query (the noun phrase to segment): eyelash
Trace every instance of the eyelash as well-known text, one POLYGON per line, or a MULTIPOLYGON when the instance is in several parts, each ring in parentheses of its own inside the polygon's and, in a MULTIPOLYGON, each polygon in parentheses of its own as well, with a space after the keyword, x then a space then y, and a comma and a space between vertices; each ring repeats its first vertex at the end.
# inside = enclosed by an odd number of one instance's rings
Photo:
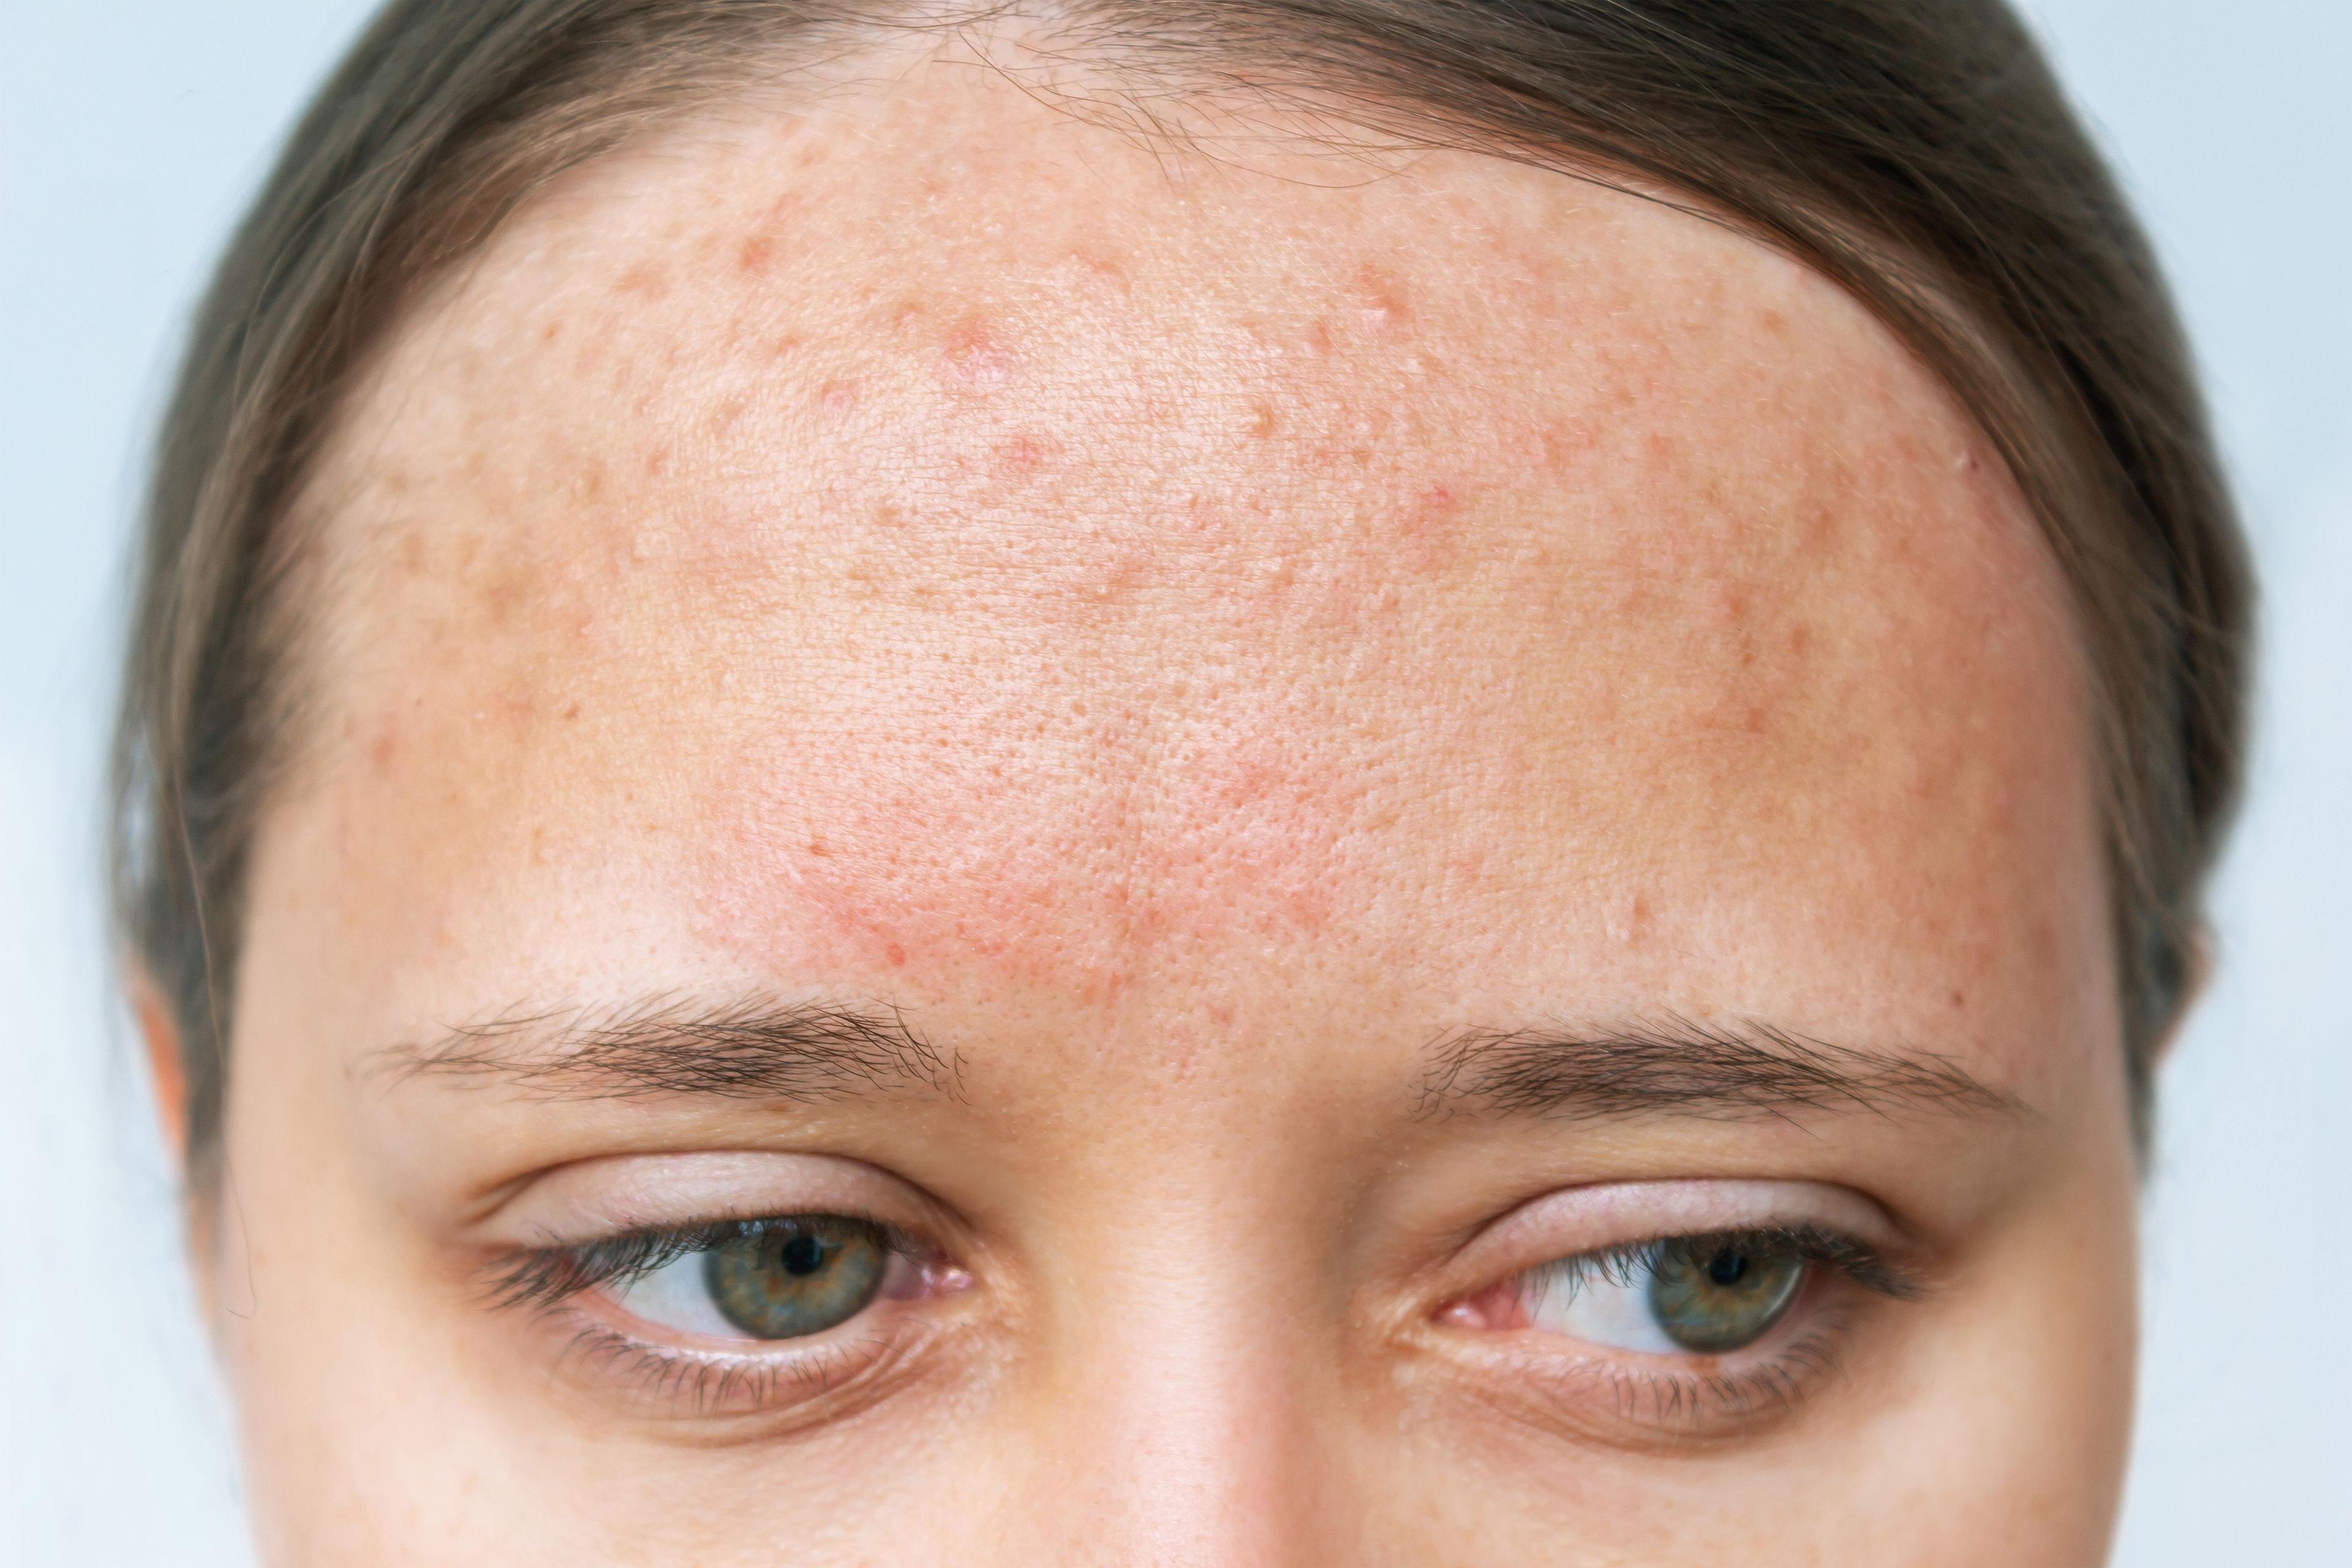
MULTIPOLYGON (((639 1279, 683 1258, 713 1249, 740 1236, 745 1222, 728 1220, 663 1229, 648 1229, 569 1246, 524 1249, 495 1261, 488 1278, 491 1304, 502 1309, 551 1308, 587 1291, 639 1279)), ((871 1226, 881 1235, 885 1250, 898 1258, 928 1258, 933 1251, 897 1226, 854 1209, 829 1209, 823 1217, 855 1220, 871 1226)), ((766 1223, 805 1215, 771 1215, 751 1223, 766 1223)))
POLYGON ((1622 1286, 1632 1283, 1641 1271, 1655 1266, 1667 1247, 1679 1244, 1792 1255, 1810 1266, 1831 1268, 1864 1288, 1895 1300, 1910 1300, 1921 1292, 1925 1283, 1916 1271, 1896 1262, 1883 1250, 1849 1235, 1807 1222, 1665 1236, 1577 1255, 1537 1267, 1571 1269, 1569 1285, 1596 1280, 1622 1286))
MULTIPOLYGON (((634 1232, 574 1245, 521 1249, 493 1259, 486 1273, 486 1296, 494 1310, 524 1312, 560 1323, 572 1331, 561 1359, 585 1363, 616 1373, 642 1394, 699 1415, 733 1409, 765 1410, 785 1393, 803 1402, 834 1391, 894 1347, 879 1336, 845 1340, 829 1333, 748 1354, 667 1346, 614 1327, 573 1305, 584 1294, 637 1280, 688 1256, 708 1252, 740 1236, 745 1222, 730 1220, 634 1232)), ((889 1222, 853 1209, 833 1208, 824 1216, 856 1220, 875 1227, 891 1258, 931 1261, 937 1251, 889 1222)))

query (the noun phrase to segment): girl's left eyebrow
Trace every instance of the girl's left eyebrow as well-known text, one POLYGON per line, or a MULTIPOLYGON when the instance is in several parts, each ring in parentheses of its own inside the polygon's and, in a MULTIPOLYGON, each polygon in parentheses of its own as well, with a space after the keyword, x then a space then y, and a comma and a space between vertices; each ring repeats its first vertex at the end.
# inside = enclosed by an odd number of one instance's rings
POLYGON ((1419 1090, 1419 1112, 1427 1116, 1454 1110, 1572 1121, 1659 1114, 1713 1120, 1787 1118, 1800 1112, 1899 1113, 2004 1119, 2031 1117, 2024 1101, 1974 1077, 1949 1056, 1918 1049, 1883 1050, 1834 1044, 1754 1019, 1696 1021, 1672 1013, 1590 1026, 1540 1024, 1511 1028, 1469 1028, 1454 1031, 1434 1043, 1419 1090))
POLYGON ((786 1000, 762 994, 713 999, 663 992, 613 1006, 512 1007, 482 1021, 451 1026, 426 1040, 386 1047, 371 1054, 364 1068, 390 1087, 434 1078, 498 1080, 536 1099, 575 1100, 700 1097, 819 1103, 883 1094, 914 1093, 960 1099, 961 1058, 938 1051, 894 1006, 867 1000, 786 1000))

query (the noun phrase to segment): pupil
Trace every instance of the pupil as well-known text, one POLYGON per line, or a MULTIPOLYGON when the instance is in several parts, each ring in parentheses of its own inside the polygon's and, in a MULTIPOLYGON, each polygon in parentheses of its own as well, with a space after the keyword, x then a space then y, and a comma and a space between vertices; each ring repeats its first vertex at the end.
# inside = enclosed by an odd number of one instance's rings
POLYGON ((786 1271, 794 1276, 805 1276, 814 1273, 824 1265, 826 1248, 819 1238, 806 1235, 797 1235, 785 1241, 780 1251, 780 1258, 786 1271))
POLYGON ((1727 1250, 1717 1253, 1708 1263, 1706 1272, 1711 1281, 1717 1286, 1727 1288, 1738 1283, 1748 1270, 1748 1260, 1742 1253, 1727 1250))

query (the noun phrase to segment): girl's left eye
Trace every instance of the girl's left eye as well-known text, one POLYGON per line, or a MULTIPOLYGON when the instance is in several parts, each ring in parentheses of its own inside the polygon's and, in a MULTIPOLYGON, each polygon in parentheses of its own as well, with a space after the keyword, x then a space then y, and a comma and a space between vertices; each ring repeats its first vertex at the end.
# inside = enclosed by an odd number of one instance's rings
POLYGON ((1722 1236, 1675 1238, 1607 1253, 1567 1258, 1532 1271, 1516 1283, 1526 1327, 1547 1330, 1605 1347, 1664 1355, 1721 1355, 1747 1348, 1763 1339, 1785 1318, 1817 1266, 1798 1247, 1769 1237, 1722 1236))
POLYGON ((716 1339, 788 1340, 819 1333, 856 1317, 881 1294, 893 1260, 892 1250, 881 1229, 865 1221, 836 1215, 808 1215, 746 1222, 720 1228, 699 1247, 608 1285, 607 1293, 615 1304, 642 1321, 675 1331, 716 1339))

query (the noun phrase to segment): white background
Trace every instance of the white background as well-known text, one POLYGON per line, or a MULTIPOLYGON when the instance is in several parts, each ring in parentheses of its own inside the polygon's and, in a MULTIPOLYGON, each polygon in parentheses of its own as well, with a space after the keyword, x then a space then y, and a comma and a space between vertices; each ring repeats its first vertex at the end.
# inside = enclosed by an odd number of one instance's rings
MULTIPOLYGON (((202 275, 294 109, 355 28, 363 7, 346 0, 0 0, 0 1559, 26 1565, 244 1563, 224 1413, 189 1316, 165 1177, 106 987, 93 868, 99 751, 126 521, 170 349, 202 275)), ((2127 1568, 2352 1561, 2352 1379, 2347 1379, 2352 1244, 2325 1227, 2352 1209, 2352 1159, 2337 1129, 2352 1110, 2352 1033, 2338 985, 2352 943, 2352 0, 2028 0, 2059 63, 2120 165, 2163 249, 2202 353, 2266 583, 2263 694, 2252 805, 2218 893, 2222 974, 2168 1074, 2150 1211, 2147 1360, 2138 1445, 2118 1561, 2127 1568)))

